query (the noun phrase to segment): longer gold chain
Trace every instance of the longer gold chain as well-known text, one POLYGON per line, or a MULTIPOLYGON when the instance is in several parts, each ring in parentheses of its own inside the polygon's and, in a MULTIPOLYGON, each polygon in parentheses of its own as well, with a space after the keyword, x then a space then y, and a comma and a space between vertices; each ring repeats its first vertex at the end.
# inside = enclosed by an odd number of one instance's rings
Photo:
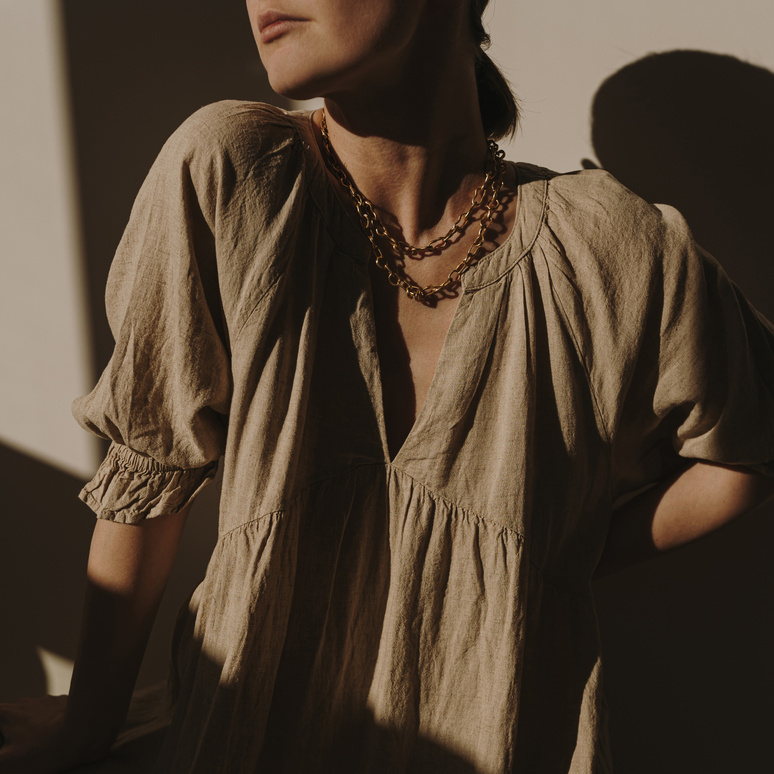
POLYGON ((434 239, 424 247, 417 247, 391 236, 377 215, 373 203, 359 192, 340 163, 330 143, 325 114, 323 110, 321 133, 328 163, 342 185, 349 193, 372 248, 376 266, 387 273, 390 284, 403 289, 409 298, 424 303, 428 302, 431 297, 444 291, 460 282, 463 274, 473 265, 483 245, 485 235, 500 205, 499 196, 504 183, 504 153, 492 139, 488 140, 489 166, 484 181, 475 191, 469 208, 459 216, 450 230, 444 235, 434 239), (389 266, 377 242, 377 236, 385 238, 396 253, 414 257, 422 253, 438 251, 448 246, 454 235, 462 230, 470 220, 473 212, 484 205, 478 233, 466 255, 450 273, 445 281, 438 285, 421 286, 406 276, 401 276, 389 266), (492 190, 487 204, 483 205, 488 187, 492 190))

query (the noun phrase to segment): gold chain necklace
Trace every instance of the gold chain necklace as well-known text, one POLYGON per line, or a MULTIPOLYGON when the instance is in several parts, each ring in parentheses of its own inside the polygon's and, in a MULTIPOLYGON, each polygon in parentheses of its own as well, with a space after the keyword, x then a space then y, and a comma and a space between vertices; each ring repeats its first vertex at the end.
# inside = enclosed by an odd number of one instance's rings
POLYGON ((444 291, 461 281, 462 275, 472 266, 481 250, 485 235, 500 205, 499 196, 504 183, 504 153, 493 140, 487 140, 490 164, 484 181, 475 191, 469 208, 459 216, 452 227, 445 235, 434 239, 424 247, 417 247, 391 236, 377 215, 372 203, 358 191, 337 158, 331 146, 327 128, 326 115, 323 110, 321 133, 327 162, 343 186, 349 193, 372 248, 376 266, 387 273, 390 284, 403 289, 409 298, 426 304, 431 297, 444 291), (401 276, 388 265, 376 240, 377 235, 385 238, 396 253, 412 256, 445 248, 453 237, 471 220, 472 213, 482 205, 485 210, 481 218, 478 234, 463 260, 450 272, 446 280, 438 285, 421 286, 406 276, 401 276), (492 189, 487 205, 483 204, 487 189, 492 189))

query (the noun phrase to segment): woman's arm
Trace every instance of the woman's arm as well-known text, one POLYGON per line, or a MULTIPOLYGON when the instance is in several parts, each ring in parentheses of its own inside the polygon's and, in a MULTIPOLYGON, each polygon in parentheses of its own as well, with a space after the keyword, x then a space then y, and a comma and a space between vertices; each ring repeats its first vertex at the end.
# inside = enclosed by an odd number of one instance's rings
POLYGON ((0 726, 6 742, 0 750, 0 774, 40 774, 59 771, 77 763, 102 757, 107 753, 124 720, 150 631, 176 555, 189 506, 179 512, 145 520, 134 526, 100 519, 96 522, 88 560, 86 596, 80 644, 68 697, 45 697, 0 706, 0 726))
POLYGON ((609 535, 594 577, 599 577, 689 542, 712 531, 756 507, 774 496, 774 480, 743 467, 729 467, 703 462, 696 462, 675 476, 637 496, 615 511, 609 535))

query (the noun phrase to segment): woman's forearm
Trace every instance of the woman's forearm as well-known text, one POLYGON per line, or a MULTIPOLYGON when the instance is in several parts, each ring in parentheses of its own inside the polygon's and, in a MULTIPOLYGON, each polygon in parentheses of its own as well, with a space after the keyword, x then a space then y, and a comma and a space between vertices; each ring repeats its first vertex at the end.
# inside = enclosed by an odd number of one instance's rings
POLYGON ((166 515, 144 521, 137 525, 127 525, 98 519, 93 533, 87 571, 87 587, 80 644, 72 678, 65 720, 65 729, 81 738, 87 736, 97 748, 109 746, 123 723, 151 628, 176 555, 188 508, 179 513, 166 515))
POLYGON ((607 542, 596 573, 597 577, 649 558, 664 551, 680 546, 711 532, 774 496, 774 480, 743 467, 730 467, 701 462, 696 462, 676 476, 657 485, 631 500, 614 512, 607 542))

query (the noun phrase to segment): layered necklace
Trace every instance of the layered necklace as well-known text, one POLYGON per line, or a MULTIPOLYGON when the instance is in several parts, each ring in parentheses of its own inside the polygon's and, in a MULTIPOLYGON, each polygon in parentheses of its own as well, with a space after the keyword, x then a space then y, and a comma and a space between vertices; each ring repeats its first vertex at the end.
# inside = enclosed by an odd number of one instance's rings
POLYGON ((376 266, 385 271, 390 284, 403 290, 409 298, 425 304, 433 304, 436 297, 441 297, 460 282, 463 275, 476 261, 483 248, 484 238, 500 205, 500 193, 504 183, 505 164, 504 153, 493 140, 488 139, 488 159, 485 179, 475 191, 468 209, 460 214, 447 233, 431 240, 427 245, 420 247, 395 238, 389 233, 377 214, 371 201, 360 193, 337 157, 330 143, 325 111, 322 112, 321 132, 327 164, 350 196, 372 249, 376 266), (437 253, 448 247, 455 234, 459 233, 474 219, 473 214, 481 209, 478 234, 468 250, 466 255, 441 284, 422 286, 412 280, 405 272, 399 273, 388 263, 377 241, 379 237, 384 239, 400 260, 411 258, 419 258, 429 253, 437 253))

